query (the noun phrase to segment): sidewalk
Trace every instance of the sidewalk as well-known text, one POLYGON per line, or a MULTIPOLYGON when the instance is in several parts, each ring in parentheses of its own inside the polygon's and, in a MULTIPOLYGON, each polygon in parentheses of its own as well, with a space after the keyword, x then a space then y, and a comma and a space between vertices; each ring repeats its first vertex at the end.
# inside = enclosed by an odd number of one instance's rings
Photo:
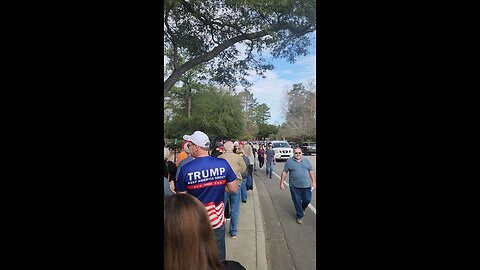
POLYGON ((237 239, 231 239, 228 233, 229 231, 230 221, 226 221, 225 229, 226 249, 227 260, 232 260, 237 261, 243 265, 248 270, 267 270, 267 265, 265 243, 265 236, 263 226, 263 216, 260 207, 260 201, 258 196, 255 178, 253 191, 248 191, 248 196, 247 203, 240 202, 240 209, 237 239))

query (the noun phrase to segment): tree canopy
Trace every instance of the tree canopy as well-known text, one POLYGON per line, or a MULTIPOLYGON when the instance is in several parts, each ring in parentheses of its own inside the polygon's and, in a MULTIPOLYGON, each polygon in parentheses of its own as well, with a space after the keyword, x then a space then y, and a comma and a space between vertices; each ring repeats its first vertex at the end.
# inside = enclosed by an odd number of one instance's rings
POLYGON ((283 123, 280 135, 294 140, 303 141, 306 139, 315 139, 316 135, 316 86, 312 81, 306 86, 300 83, 298 84, 294 84, 290 90, 286 93, 285 98, 287 106, 284 109, 286 119, 285 123, 283 123))
POLYGON ((173 111, 171 118, 167 119, 165 124, 166 136, 170 138, 180 137, 196 130, 201 130, 213 138, 221 136, 224 137, 238 137, 242 134, 244 121, 241 111, 241 105, 238 97, 232 95, 228 92, 224 91, 212 86, 203 86, 192 93, 191 104, 191 113, 189 117, 184 109, 185 103, 182 104, 181 99, 171 98, 167 98, 166 107, 173 111))
POLYGON ((211 0, 207 1, 199 0, 165 0, 164 5, 164 53, 171 63, 165 71, 170 73, 164 83, 164 91, 165 95, 187 71, 203 63, 209 79, 232 88, 239 83, 245 86, 249 86, 246 76, 250 70, 255 70, 260 75, 274 67, 261 57, 263 51, 269 50, 273 57, 287 58, 291 63, 295 62, 297 56, 308 54, 307 48, 311 41, 307 34, 316 30, 316 4, 314 0, 211 0), (240 52, 235 44, 242 43, 247 47, 246 58, 239 57, 240 52))
POLYGON ((211 139, 220 137, 247 140, 258 138, 268 137, 278 132, 278 126, 266 124, 270 116, 269 107, 263 103, 259 105, 251 92, 245 91, 235 94, 225 88, 196 82, 193 78, 184 77, 182 80, 183 84, 179 87, 175 86, 172 89, 164 99, 165 113, 164 119, 165 129, 165 138, 181 138, 183 135, 196 130, 201 130, 208 134, 211 139))

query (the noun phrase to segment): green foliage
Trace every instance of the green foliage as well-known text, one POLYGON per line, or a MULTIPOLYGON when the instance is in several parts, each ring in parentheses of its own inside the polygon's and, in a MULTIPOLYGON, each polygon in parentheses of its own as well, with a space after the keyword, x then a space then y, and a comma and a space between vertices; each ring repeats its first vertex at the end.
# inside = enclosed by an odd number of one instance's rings
POLYGON ((270 119, 271 115, 270 114, 270 108, 264 103, 257 105, 253 110, 253 119, 255 123, 257 126, 264 125, 267 123, 268 119, 270 119))
POLYGON ((260 123, 259 128, 257 135, 257 138, 261 139, 262 138, 269 137, 278 133, 280 128, 274 125, 266 124, 261 124, 260 123))
POLYGON ((171 85, 178 81, 183 73, 201 63, 205 63, 205 70, 210 76, 210 80, 228 86, 232 88, 239 83, 247 87, 251 84, 245 79, 249 70, 255 70, 258 75, 263 75, 265 71, 273 69, 273 66, 260 56, 265 49, 270 51, 274 57, 287 58, 290 62, 294 62, 297 56, 308 54, 307 49, 312 40, 305 34, 316 31, 316 0, 211 0, 207 1, 193 0, 166 0, 164 6, 164 53, 173 63, 165 68, 166 73, 171 72, 166 81, 164 88, 165 93, 171 89, 171 85), (236 45, 240 43, 247 46, 247 58, 238 58, 240 52, 236 45))
POLYGON ((171 122, 166 124, 166 137, 180 137, 186 134, 190 134, 196 130, 201 130, 207 134, 212 140, 216 137, 220 136, 229 137, 238 137, 243 131, 243 126, 244 122, 239 99, 228 92, 212 87, 205 87, 192 94, 192 102, 191 117, 187 117, 181 110, 172 118, 171 122))

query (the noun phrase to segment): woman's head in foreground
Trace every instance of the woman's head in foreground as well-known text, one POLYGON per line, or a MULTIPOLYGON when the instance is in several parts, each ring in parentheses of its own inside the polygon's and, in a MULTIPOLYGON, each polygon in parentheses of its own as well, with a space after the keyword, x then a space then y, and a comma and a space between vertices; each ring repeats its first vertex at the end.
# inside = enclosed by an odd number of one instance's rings
POLYGON ((186 270, 202 270, 221 269, 221 264, 216 243, 216 238, 206 210, 203 204, 196 198, 187 194, 175 194, 164 199, 164 269, 169 270, 179 269, 186 270))

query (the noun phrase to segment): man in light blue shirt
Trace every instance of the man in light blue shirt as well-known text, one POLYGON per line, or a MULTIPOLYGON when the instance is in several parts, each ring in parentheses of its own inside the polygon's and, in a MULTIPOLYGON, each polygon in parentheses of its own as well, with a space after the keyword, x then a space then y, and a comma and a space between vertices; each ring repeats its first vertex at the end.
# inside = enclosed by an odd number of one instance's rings
POLYGON ((303 223, 304 212, 311 200, 313 190, 316 186, 315 174, 314 173, 310 163, 307 159, 302 159, 302 150, 298 147, 294 149, 294 157, 289 158, 285 164, 284 168, 281 175, 280 185, 280 189, 284 191, 284 179, 289 171, 289 181, 290 191, 296 212, 297 221, 298 225, 303 223))

